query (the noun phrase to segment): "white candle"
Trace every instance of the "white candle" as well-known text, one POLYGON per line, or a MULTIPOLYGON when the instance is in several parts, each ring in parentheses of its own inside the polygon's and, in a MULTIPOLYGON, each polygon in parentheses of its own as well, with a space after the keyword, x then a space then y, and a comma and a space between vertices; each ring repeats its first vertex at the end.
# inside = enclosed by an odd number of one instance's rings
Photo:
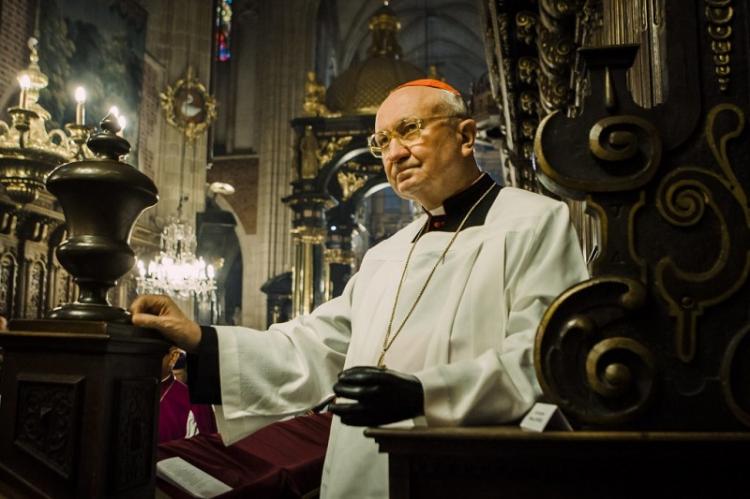
POLYGON ((22 74, 18 79, 21 89, 19 97, 19 107, 25 109, 27 102, 27 92, 31 85, 31 81, 29 76, 26 74, 22 74))
POLYGON ((118 133, 119 136, 123 136, 127 124, 127 120, 125 116, 123 115, 119 115, 117 119, 120 126, 120 130, 118 133))
POLYGON ((86 100, 86 90, 80 86, 75 89, 75 99, 77 103, 76 110, 76 125, 84 125, 85 119, 85 109, 84 104, 86 100))

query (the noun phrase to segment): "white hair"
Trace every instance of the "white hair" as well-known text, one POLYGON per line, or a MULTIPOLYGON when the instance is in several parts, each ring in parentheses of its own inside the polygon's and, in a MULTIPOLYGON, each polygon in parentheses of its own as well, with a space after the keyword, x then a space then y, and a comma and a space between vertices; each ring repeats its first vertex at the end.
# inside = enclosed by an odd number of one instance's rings
POLYGON ((439 106, 448 114, 460 117, 469 117, 468 108, 461 95, 455 94, 447 90, 442 89, 438 89, 440 92, 440 102, 439 106))

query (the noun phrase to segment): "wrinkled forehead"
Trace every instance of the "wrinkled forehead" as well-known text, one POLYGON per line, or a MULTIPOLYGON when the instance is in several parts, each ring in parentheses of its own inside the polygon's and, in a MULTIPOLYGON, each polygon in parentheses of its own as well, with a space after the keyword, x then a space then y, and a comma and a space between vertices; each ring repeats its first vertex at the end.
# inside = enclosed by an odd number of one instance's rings
POLYGON ((393 92, 382 103, 376 114, 375 129, 379 131, 392 129, 405 118, 425 118, 434 114, 442 102, 440 90, 428 87, 404 87, 393 92))

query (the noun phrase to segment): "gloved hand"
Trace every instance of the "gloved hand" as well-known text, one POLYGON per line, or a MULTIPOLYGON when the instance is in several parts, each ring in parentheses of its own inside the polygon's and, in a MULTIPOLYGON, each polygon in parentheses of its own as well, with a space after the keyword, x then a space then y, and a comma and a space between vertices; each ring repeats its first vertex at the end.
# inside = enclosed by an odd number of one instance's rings
POLYGON ((354 403, 332 403, 328 410, 341 417, 343 424, 355 426, 375 426, 395 422, 424 414, 424 395, 421 383, 415 376, 391 370, 368 366, 352 367, 342 372, 333 388, 336 396, 354 400, 354 403))

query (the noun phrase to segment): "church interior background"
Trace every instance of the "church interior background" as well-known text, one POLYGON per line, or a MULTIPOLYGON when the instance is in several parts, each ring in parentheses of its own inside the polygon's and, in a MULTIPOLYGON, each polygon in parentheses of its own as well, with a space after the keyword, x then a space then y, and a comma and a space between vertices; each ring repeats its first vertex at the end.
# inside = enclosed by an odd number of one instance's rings
MULTIPOLYGON (((94 156, 84 139, 101 120, 131 146, 125 160, 158 186, 159 202, 140 217, 129 240, 139 262, 110 293, 112 303, 125 307, 138 292, 160 283, 159 269, 172 268, 174 254, 184 254, 190 263, 179 299, 199 321, 257 327, 303 313, 340 292, 365 250, 412 219, 420 210, 392 195, 379 162, 370 156, 366 143, 378 104, 399 83, 428 75, 448 81, 462 92, 479 127, 476 153, 479 164, 500 183, 556 197, 568 204, 592 278, 560 296, 548 310, 537 334, 534 361, 544 393, 579 424, 605 429, 746 430, 750 423, 748 356, 750 352, 750 215, 747 129, 749 28, 748 4, 739 0, 229 0, 0 0, 0 313, 11 319, 38 319, 80 293, 54 253, 69 234, 59 201, 45 188, 44 177, 57 165, 94 156)), ((749 439, 735 436, 732 442, 746 451, 749 439)))
MULTIPOLYGON (((417 213, 415 207, 398 199, 387 186, 379 165, 361 151, 343 165, 328 165, 327 176, 334 178, 320 219, 303 222, 326 225, 326 233, 302 235, 294 218, 292 182, 302 174, 300 142, 305 130, 290 124, 296 118, 321 117, 340 131, 315 130, 319 171, 342 149, 352 151, 372 126, 375 109, 388 90, 400 81, 429 74, 448 80, 472 100, 474 114, 482 119, 482 136, 476 152, 482 166, 500 181, 510 173, 501 168, 498 110, 490 91, 481 22, 482 5, 472 0, 454 1, 401 0, 386 6, 381 1, 339 2, 332 0, 298 2, 291 6, 243 0, 210 2, 194 1, 177 8, 173 2, 111 1, 91 6, 89 1, 55 0, 32 2, 4 0, 2 6, 2 109, 10 108, 19 98, 18 76, 30 63, 29 38, 37 39, 38 69, 48 78, 46 88, 40 89, 38 103, 49 112, 45 127, 50 130, 75 122, 74 88, 86 88, 86 125, 93 126, 115 105, 128 122, 122 134, 133 146, 127 161, 152 178, 159 189, 160 202, 141 217, 131 239, 137 256, 146 266, 160 251, 160 234, 175 217, 193 227, 197 241, 196 253, 215 268, 216 291, 197 300, 193 310, 201 320, 259 327, 311 307, 340 290, 366 248, 391 234, 417 213), (215 121, 195 106, 183 108, 211 124, 193 135, 171 124, 159 96, 189 72, 215 101, 215 121), (313 254, 307 287, 292 284, 292 270, 305 260, 296 247, 311 239, 313 254), (349 146, 342 146, 348 126, 361 126, 361 132, 349 146), (332 143, 324 137, 333 134, 338 142, 332 143), (293 298, 292 287, 301 289, 293 298)), ((41 186, 31 202, 19 204, 6 196, 2 205, 7 222, 3 235, 0 311, 8 317, 37 318, 75 295, 75 287, 51 251, 63 238, 64 224, 53 197, 41 186)), ((136 267, 111 296, 120 305, 129 302, 138 288, 136 267)))

